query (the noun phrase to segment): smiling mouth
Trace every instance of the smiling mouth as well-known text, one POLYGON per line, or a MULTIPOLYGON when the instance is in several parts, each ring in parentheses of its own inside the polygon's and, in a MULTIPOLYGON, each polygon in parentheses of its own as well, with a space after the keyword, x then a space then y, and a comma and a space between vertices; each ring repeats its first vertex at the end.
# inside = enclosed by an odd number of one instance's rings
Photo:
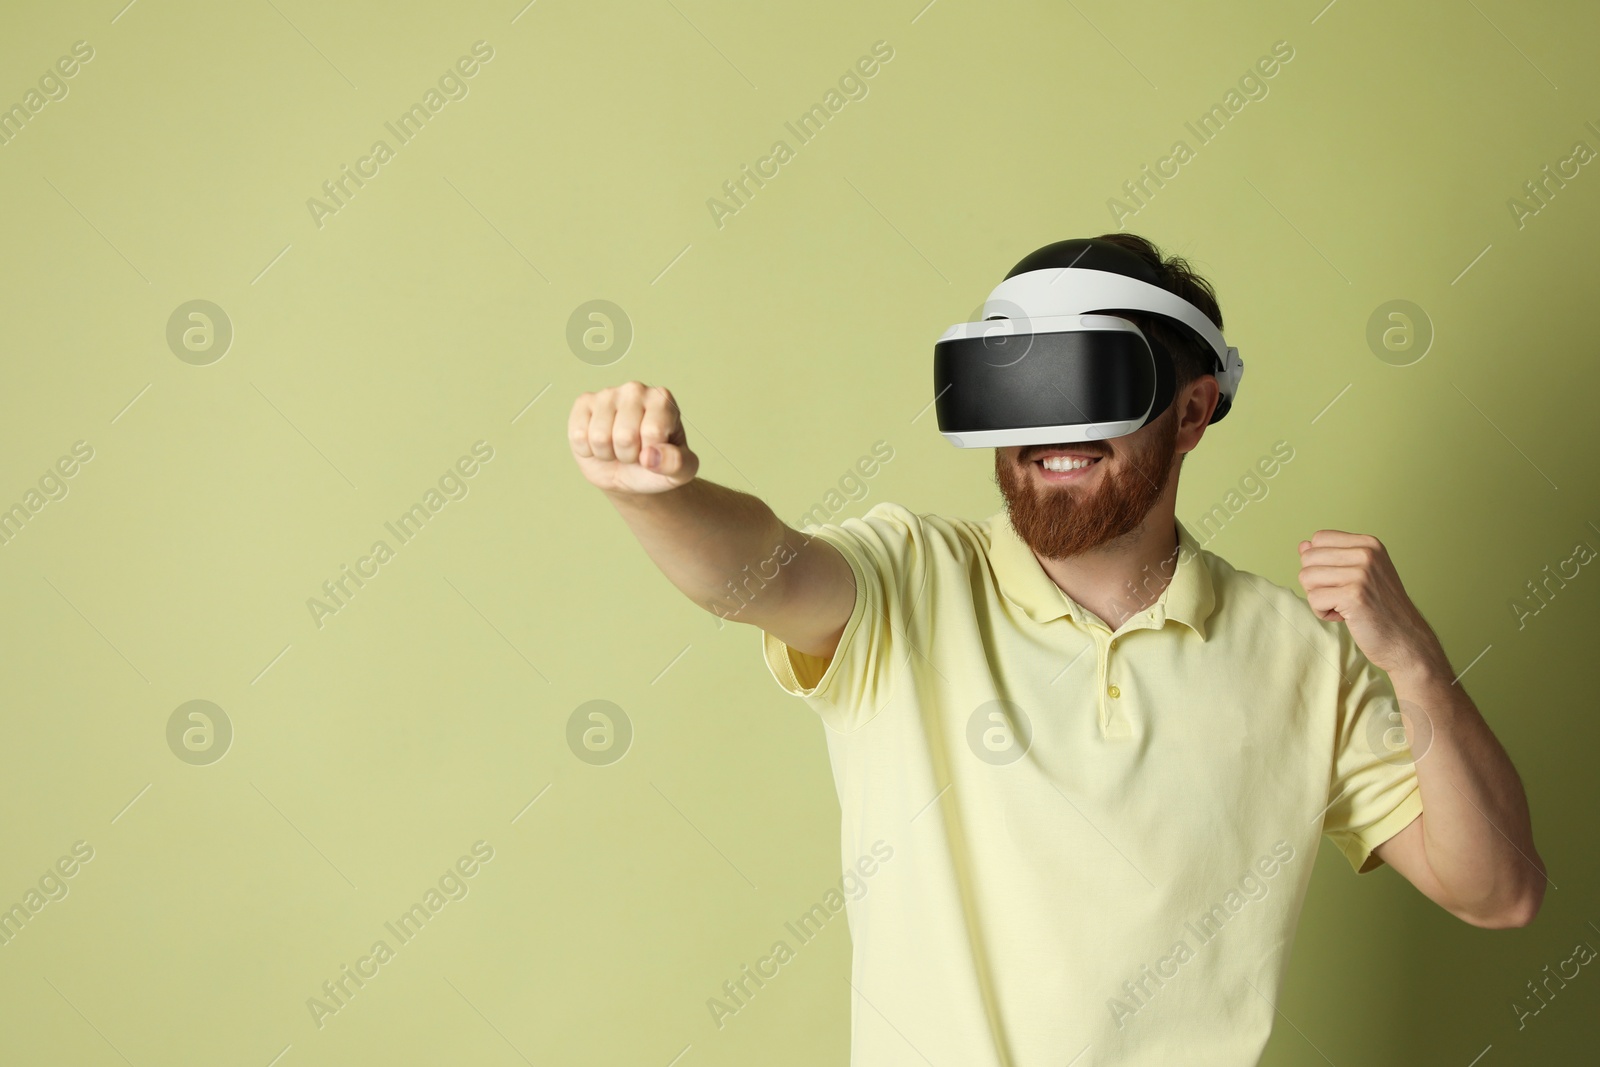
POLYGON ((1053 472, 1064 472, 1081 469, 1086 469, 1094 464, 1099 462, 1102 457, 1088 457, 1087 456, 1052 456, 1032 461, 1036 465, 1053 472))
POLYGON ((1061 456, 1057 455, 1031 461, 1031 466, 1038 470, 1041 478, 1047 482, 1073 482, 1090 477, 1103 458, 1099 457, 1061 456))

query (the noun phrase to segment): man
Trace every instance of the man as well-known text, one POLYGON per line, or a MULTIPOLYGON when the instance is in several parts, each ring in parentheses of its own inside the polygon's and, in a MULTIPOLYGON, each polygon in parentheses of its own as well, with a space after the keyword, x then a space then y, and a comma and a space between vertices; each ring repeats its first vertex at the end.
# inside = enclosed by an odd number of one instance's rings
MULTIPOLYGON (((853 943, 853 1065, 1249 1067, 1265 1047, 1320 834, 1329 836, 1359 874, 1387 863, 1450 913, 1479 928, 1523 927, 1537 914, 1546 884, 1518 774, 1468 697, 1376 537, 1321 529, 1297 545, 1306 600, 1201 548, 1174 515, 1181 460, 1198 445, 1220 397, 1207 352, 1160 317, 1124 313, 1173 355, 1176 386, 1168 409, 1134 433, 1106 440, 996 448, 995 473, 1006 507, 982 522, 920 513, 886 502, 845 521, 790 529, 760 500, 701 479, 671 392, 634 382, 577 398, 568 427, 580 471, 604 492, 665 575, 699 605, 760 628, 767 667, 785 690, 805 699, 823 721, 842 811, 842 860, 873 865, 864 895, 847 903, 853 943), (745 581, 736 613, 725 606, 733 580, 745 581)), ((1182 261, 1129 234, 1102 235, 1151 265, 1166 287, 1223 325, 1211 288, 1182 261)))

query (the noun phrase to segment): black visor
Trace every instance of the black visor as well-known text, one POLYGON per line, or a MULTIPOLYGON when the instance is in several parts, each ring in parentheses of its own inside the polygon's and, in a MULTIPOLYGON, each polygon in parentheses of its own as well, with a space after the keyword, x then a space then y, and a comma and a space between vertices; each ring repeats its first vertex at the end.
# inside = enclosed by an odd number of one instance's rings
POLYGON ((935 344, 934 365, 937 422, 942 432, 957 433, 1076 424, 1120 423, 1157 417, 1171 401, 1172 373, 1169 360, 1158 358, 1140 334, 1121 330, 1070 331, 950 339, 935 344))

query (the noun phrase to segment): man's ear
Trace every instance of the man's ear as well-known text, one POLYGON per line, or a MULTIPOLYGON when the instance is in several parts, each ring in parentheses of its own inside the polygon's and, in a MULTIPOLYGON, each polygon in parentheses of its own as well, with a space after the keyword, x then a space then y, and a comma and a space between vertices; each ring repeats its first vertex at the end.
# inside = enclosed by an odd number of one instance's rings
POLYGON ((1205 374, 1193 380, 1182 388, 1175 402, 1179 417, 1177 449, 1180 453, 1186 453, 1197 446, 1220 399, 1220 386, 1213 374, 1205 374))

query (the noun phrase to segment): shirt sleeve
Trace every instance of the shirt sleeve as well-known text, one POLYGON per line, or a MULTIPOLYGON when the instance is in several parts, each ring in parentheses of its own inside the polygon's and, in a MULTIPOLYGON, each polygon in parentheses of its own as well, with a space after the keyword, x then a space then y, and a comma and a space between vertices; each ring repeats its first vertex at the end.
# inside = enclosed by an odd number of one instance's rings
POLYGON ((863 517, 801 527, 800 533, 835 546, 849 564, 855 584, 855 603, 833 656, 826 660, 790 647, 770 633, 762 632, 763 655, 770 674, 787 693, 804 699, 829 728, 847 733, 869 722, 890 701, 895 661, 905 658, 907 586, 924 552, 919 517, 901 505, 885 502, 872 507, 863 517))
POLYGON ((1397 698, 1389 677, 1363 655, 1342 623, 1337 623, 1339 659, 1343 672, 1339 686, 1335 750, 1323 831, 1343 853, 1357 874, 1369 873, 1384 863, 1372 850, 1404 828, 1423 811, 1414 764, 1416 760, 1407 741, 1397 698))

